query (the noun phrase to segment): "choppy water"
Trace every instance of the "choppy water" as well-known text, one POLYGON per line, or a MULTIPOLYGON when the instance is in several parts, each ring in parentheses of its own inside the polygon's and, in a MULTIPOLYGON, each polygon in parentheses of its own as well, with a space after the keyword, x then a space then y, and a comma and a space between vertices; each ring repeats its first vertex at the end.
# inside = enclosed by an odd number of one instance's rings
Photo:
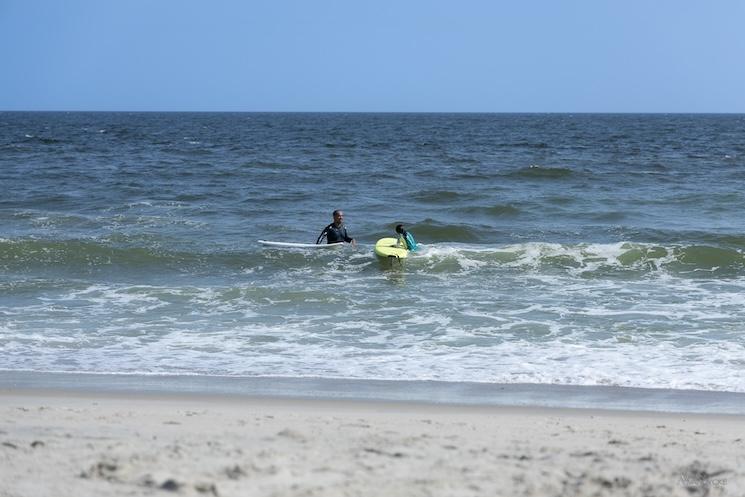
POLYGON ((745 115, 611 115, 0 113, 0 369, 15 370, 297 376, 615 385, 745 391, 745 115), (259 239, 313 242, 335 207, 345 209, 347 226, 360 246, 327 253, 265 249, 254 243, 259 239), (401 267, 376 260, 371 249, 376 238, 391 235, 395 223, 404 221, 424 248, 401 267))

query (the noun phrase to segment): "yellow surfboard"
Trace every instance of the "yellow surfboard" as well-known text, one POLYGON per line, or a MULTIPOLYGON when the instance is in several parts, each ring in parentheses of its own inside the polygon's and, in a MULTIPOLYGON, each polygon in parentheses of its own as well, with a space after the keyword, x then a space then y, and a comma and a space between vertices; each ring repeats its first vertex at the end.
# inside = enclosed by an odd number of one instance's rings
POLYGON ((398 243, 398 239, 394 238, 380 238, 375 245, 375 254, 381 257, 393 257, 399 259, 407 258, 409 251, 398 243))

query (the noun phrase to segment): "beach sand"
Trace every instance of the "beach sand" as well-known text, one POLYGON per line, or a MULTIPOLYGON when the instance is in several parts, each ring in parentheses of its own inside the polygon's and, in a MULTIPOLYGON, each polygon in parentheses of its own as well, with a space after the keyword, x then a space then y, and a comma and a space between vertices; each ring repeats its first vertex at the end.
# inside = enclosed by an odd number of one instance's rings
POLYGON ((166 495, 235 496, 453 496, 466 495, 543 496, 640 495, 649 496, 745 495, 745 416, 547 408, 466 406, 343 400, 319 400, 200 395, 110 394, 31 389, 0 391, 0 497, 166 495))

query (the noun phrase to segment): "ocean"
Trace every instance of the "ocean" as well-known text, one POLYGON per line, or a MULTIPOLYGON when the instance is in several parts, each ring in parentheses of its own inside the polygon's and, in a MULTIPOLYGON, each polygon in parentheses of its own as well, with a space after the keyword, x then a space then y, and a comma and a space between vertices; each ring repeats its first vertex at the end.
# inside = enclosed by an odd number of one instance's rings
POLYGON ((407 380, 507 384, 584 385, 745 392, 745 115, 246 113, 1 113, 0 127, 0 370, 111 374, 407 380), (330 251, 268 249, 257 244, 258 239, 313 243, 335 209, 342 209, 357 246, 330 251), (372 247, 379 237, 393 236, 396 223, 404 223, 422 249, 402 264, 375 258, 372 247))

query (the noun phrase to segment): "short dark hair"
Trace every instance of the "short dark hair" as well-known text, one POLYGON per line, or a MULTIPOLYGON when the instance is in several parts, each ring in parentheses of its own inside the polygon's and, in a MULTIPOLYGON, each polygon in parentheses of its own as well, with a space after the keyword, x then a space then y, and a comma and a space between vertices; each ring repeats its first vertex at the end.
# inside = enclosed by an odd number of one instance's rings
POLYGON ((395 228, 396 233, 403 234, 404 231, 403 226, 402 224, 398 224, 395 228))
POLYGON ((335 217, 343 211, 336 209, 338 210, 334 210, 332 214, 332 217, 335 217))

